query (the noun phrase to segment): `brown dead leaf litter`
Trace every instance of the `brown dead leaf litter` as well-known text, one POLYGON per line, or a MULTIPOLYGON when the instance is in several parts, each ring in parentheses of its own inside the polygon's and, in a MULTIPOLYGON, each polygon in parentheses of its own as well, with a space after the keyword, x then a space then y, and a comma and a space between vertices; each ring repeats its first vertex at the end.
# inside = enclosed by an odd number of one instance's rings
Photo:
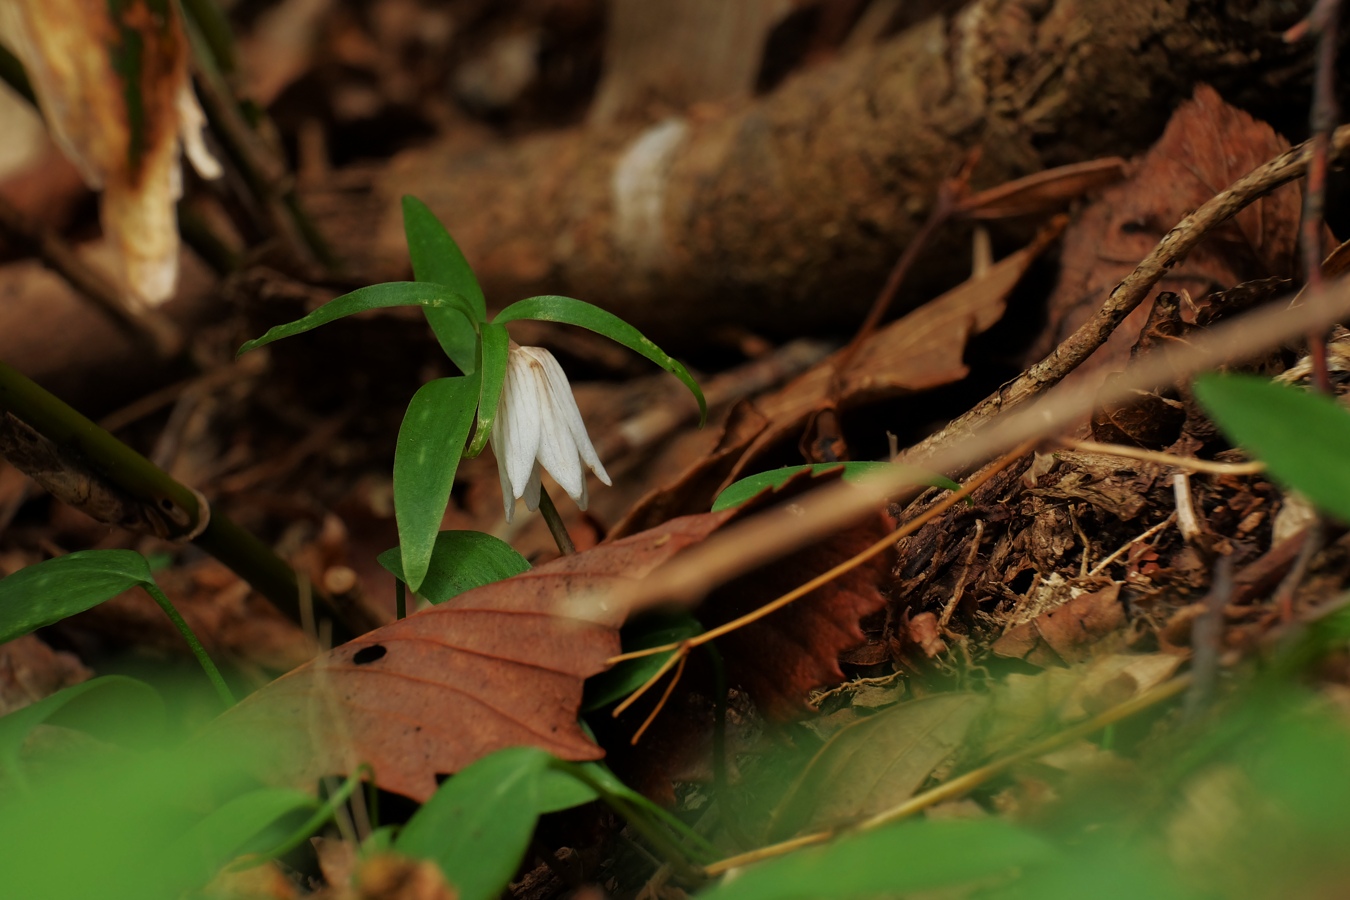
MULTIPOLYGON (((660 689, 587 739, 576 723, 583 682, 616 654, 628 608, 569 607, 574 596, 640 580, 657 594, 686 549, 735 540, 739 521, 777 522, 783 536, 812 513, 814 479, 799 479, 740 516, 707 512, 718 492, 736 479, 781 465, 883 456, 917 443, 1007 376, 1061 346, 1172 229, 1243 175, 1290 149, 1275 131, 1202 86, 1178 109, 1154 146, 1132 162, 1113 157, 973 195, 963 210, 976 220, 1021 217, 970 279, 904 312, 845 353, 814 335, 778 346, 749 326, 723 328, 702 349, 714 425, 697 433, 672 386, 590 336, 545 325, 517 338, 551 347, 584 380, 578 399, 619 487, 598 493, 590 513, 566 513, 582 554, 559 561, 540 522, 504 524, 492 458, 464 461, 442 527, 484 530, 509 539, 536 567, 528 576, 472 592, 315 657, 315 641, 221 565, 176 545, 114 533, 46 499, 32 483, 0 468, 0 572, 83 546, 129 546, 175 558, 160 580, 209 649, 259 685, 286 671, 214 727, 266 731, 275 720, 310 720, 310 743, 283 776, 300 784, 375 760, 382 788, 423 801, 441 776, 498 747, 534 742, 571 759, 607 758, 630 783, 679 806, 703 831, 736 848, 828 832, 913 806, 935 816, 1036 815, 1075 773, 1129 765, 1128 754, 1074 739, 1003 771, 969 799, 930 793, 964 772, 1177 686, 1178 672, 1239 666, 1283 626, 1328 602, 1350 578, 1350 536, 1314 524, 1307 506, 1254 472, 1184 462, 1242 463, 1199 410, 1180 375, 1121 393, 1120 369, 1202 340, 1224 321, 1280 302, 1293 288, 1299 196, 1288 186, 1250 204, 1172 264, 1101 350, 1067 376, 1082 401, 1068 428, 1014 459, 970 495, 832 583, 718 641, 729 689, 722 703, 712 662, 697 654, 638 745, 628 741, 653 711, 660 689), (1048 322, 1028 348, 1014 326, 1048 301, 1048 322), (822 411, 839 418, 834 441, 817 441, 822 411), (1220 559, 1233 566, 1224 594, 1214 588, 1220 559)), ((211 287, 222 308, 191 313, 200 368, 134 399, 83 386, 123 435, 256 533, 268 536, 315 585, 390 615, 393 584, 372 558, 395 543, 389 465, 401 407, 418 383, 450 373, 418 316, 385 311, 234 362, 231 349, 269 324, 304 313, 356 283, 323 281, 260 253, 252 265, 211 287)), ((486 11, 467 29, 479 43, 452 66, 445 10, 389 1, 371 26, 344 3, 333 17, 258 30, 243 46, 254 88, 299 145, 299 179, 322 221, 368 221, 370 197, 427 153, 474 159, 507 135, 577 119, 600 53, 596 3, 537 4, 509 23, 486 11), (356 157, 392 154, 410 134, 455 124, 454 147, 412 151, 387 173, 356 157), (476 117, 448 107, 434 88, 448 79, 476 117), (513 89, 509 71, 523 59, 539 67, 513 89), (529 50, 571 36, 560 55, 529 50), (308 48, 291 58, 267 41, 308 48)), ((0 702, 12 709, 80 680, 118 653, 162 658, 182 651, 155 608, 129 595, 0 651, 0 702)), ((769 563, 750 559, 694 609, 706 628, 725 624, 846 560, 934 508, 945 493, 935 489, 907 501, 873 505, 870 515, 769 563)), ((555 260, 566 240, 501 242, 486 254, 488 276, 508 285, 556 276, 607 289, 612 261, 640 256, 631 295, 665 302, 651 275, 679 262, 627 248, 605 259, 587 221, 573 221, 577 260, 555 260)), ((633 891, 652 874, 611 819, 594 817, 541 834, 542 846, 584 858, 586 879, 633 891)), ((359 872, 360 896, 450 896, 438 874, 376 857, 359 872)), ((1243 359, 1240 368, 1306 381, 1309 364, 1288 344, 1243 359)), ((752 95, 743 83, 694 119, 701 140, 716 139, 752 95)), ((546 897, 566 891, 555 859, 529 861, 513 894, 546 897)), ((894 217, 890 202, 850 196, 858 238, 894 217)), ((709 275, 777 286, 792 273, 791 258, 771 255, 769 269, 709 275)), ((1350 336, 1337 329, 1329 350, 1338 383, 1350 376, 1350 336)), ((691 225, 685 237, 702 260, 735 252, 691 225)), ((319 868, 351 874, 343 843, 328 837, 319 868)), ((260 874, 258 896, 294 896, 294 887, 260 874)), ((543 183, 539 203, 567 206, 563 186, 543 183)), ((850 274, 848 308, 870 302, 850 274)), ((527 161, 552 146, 545 137, 519 151, 527 161)), ((1140 724, 1136 741, 1169 722, 1165 715, 1140 724)), ((851 267, 883 254, 872 238, 851 267)), ((1019 167, 999 154, 987 178, 1019 167)), ((815 272, 829 240, 802 258, 815 272)), ((471 225, 471 235, 505 228, 496 220, 471 225)))

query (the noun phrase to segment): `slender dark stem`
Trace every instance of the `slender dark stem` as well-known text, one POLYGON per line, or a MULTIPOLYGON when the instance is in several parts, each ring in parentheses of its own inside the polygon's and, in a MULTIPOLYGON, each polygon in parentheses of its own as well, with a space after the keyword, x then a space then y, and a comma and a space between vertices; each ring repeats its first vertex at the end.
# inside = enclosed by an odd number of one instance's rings
POLYGON ((401 620, 406 617, 406 584, 400 579, 396 579, 396 618, 401 620))
POLYGON ((206 47, 210 52, 214 63, 221 72, 228 75, 236 70, 236 57, 232 34, 228 19, 214 0, 183 0, 183 7, 190 20, 198 30, 206 47))
POLYGON ((562 555, 572 555, 577 552, 574 544, 557 509, 546 489, 541 484, 540 493, 539 511, 542 515, 562 555))
MULTIPOLYGON (((298 583, 294 571, 267 546, 217 511, 212 511, 204 529, 199 531, 207 512, 199 506, 198 496, 106 431, 14 369, 0 362, 0 410, 9 412, 55 444, 79 456, 91 470, 127 494, 158 510, 167 532, 158 536, 172 539, 193 538, 195 543, 241 576, 296 623, 301 621, 298 583)), ((335 628, 335 637, 344 641, 380 625, 359 605, 339 606, 323 594, 315 595, 338 618, 341 627, 335 628)))
MULTIPOLYGON (((694 867, 698 864, 691 861, 688 853, 667 834, 661 826, 661 817, 652 817, 646 803, 640 805, 614 791, 593 776, 581 765, 560 760, 550 762, 551 767, 567 773, 593 790, 655 848, 670 863, 685 877, 701 881, 701 873, 694 867)), ((688 832, 688 828, 681 823, 681 831, 688 832)))
POLYGON ((162 591, 152 583, 145 583, 141 585, 167 615, 174 626, 181 634, 212 684, 226 708, 233 706, 236 700, 218 669, 187 623, 162 591))
MULTIPOLYGON (((1299 37, 1309 32, 1317 39, 1312 107, 1310 117, 1312 152, 1307 171, 1305 196, 1300 228, 1302 258, 1306 287, 1311 300, 1322 291, 1322 265, 1324 254, 1322 238, 1330 139, 1337 117, 1334 89, 1334 72, 1340 0, 1319 0, 1309 16, 1290 33, 1299 37)), ((1312 367, 1312 382, 1315 390, 1330 394, 1331 386, 1327 363, 1326 333, 1315 329, 1307 335, 1312 367)))

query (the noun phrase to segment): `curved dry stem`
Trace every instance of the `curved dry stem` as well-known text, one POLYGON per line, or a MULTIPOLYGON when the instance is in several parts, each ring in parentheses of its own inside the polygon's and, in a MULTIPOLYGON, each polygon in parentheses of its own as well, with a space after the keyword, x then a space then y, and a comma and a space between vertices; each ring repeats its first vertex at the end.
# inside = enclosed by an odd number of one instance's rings
MULTIPOLYGON (((1111 293, 1102 307, 1048 356, 938 432, 903 453, 898 461, 912 463, 972 434, 981 423, 1046 392, 1077 367, 1105 342, 1119 324, 1137 307, 1165 274, 1212 230, 1269 192, 1302 176, 1318 154, 1315 140, 1309 140, 1291 149, 1245 175, 1181 221, 1161 239, 1156 247, 1111 293)), ((1338 159, 1350 151, 1350 126, 1341 126, 1330 135, 1326 158, 1338 159)))
POLYGON ((1058 442, 1064 448, 1087 453, 1113 456, 1166 465, 1193 472, 1221 475, 1255 475, 1265 471, 1267 465, 1259 460, 1242 463, 1229 463, 1204 460, 1136 447, 1085 440, 1063 439, 1058 442))
POLYGON ((655 707, 630 739, 630 744, 636 745, 667 703, 675 687, 681 679, 688 660, 688 651, 676 655, 679 661, 673 676, 655 707))
MULTIPOLYGON (((1032 744, 1022 750, 960 776, 915 796, 892 808, 877 814, 858 824, 853 830, 868 831, 891 824, 944 801, 966 793, 1022 762, 1034 759, 1093 734, 1110 725, 1135 715, 1179 695, 1188 688, 1192 680, 1190 674, 1178 676, 1150 691, 1114 707, 1085 721, 1032 744)), ((721 860, 705 867, 706 875, 717 876, 735 868, 788 853, 806 846, 824 843, 844 833, 844 828, 808 834, 721 860)))
MULTIPOLYGON (((761 619, 782 608, 857 567, 882 552, 900 539, 912 533, 969 495, 1033 447, 1033 442, 1027 442, 991 465, 956 491, 951 493, 918 516, 863 550, 824 573, 745 615, 694 637, 660 646, 624 653, 606 660, 609 666, 620 662, 677 650, 687 654, 692 649, 761 619)), ((668 665, 660 670, 638 692, 644 691, 667 669, 668 665)), ((635 698, 631 697, 624 704, 625 708, 635 698)))

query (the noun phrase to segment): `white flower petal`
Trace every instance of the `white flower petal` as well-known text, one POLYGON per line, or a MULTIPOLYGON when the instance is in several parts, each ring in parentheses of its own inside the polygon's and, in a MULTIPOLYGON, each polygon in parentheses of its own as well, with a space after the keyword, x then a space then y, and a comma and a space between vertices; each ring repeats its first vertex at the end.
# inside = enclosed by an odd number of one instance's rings
POLYGON ((575 499, 580 496, 585 480, 581 462, 572 434, 560 418, 559 402, 540 369, 538 373, 542 398, 547 405, 538 453, 539 463, 549 472, 568 495, 575 499))
POLYGON ((541 486, 541 468, 537 463, 533 468, 532 473, 524 491, 524 499, 528 510, 533 511, 537 510, 540 502, 541 486))
MULTIPOLYGON (((517 501, 506 474, 506 467, 502 461, 502 457, 498 452, 497 446, 493 445, 493 450, 498 458, 498 468, 503 498, 505 520, 508 525, 513 522, 517 501)), ((503 422, 499 422, 491 439, 492 443, 497 440, 497 432, 503 422)))
POLYGON ((508 420, 509 440, 502 443, 507 474, 514 498, 520 498, 524 492, 537 458, 543 425, 541 420, 547 406, 533 371, 531 360, 517 353, 508 353, 508 364, 501 405, 504 409, 499 412, 499 419, 508 420))
POLYGON ((507 367, 491 444, 497 457, 507 523, 512 522, 516 499, 525 499, 528 510, 537 510, 541 494, 541 475, 546 469, 582 510, 587 507, 589 498, 585 467, 589 467, 606 485, 611 483, 588 435, 565 374, 547 349, 511 345, 508 352, 507 367))
MULTIPOLYGON (((542 351, 538 359, 550 387, 555 409, 559 419, 566 423, 581 461, 607 486, 612 483, 599 458, 590 439, 576 403, 569 381, 554 357, 546 351, 542 351)), ((569 492, 575 499, 576 495, 569 492)))

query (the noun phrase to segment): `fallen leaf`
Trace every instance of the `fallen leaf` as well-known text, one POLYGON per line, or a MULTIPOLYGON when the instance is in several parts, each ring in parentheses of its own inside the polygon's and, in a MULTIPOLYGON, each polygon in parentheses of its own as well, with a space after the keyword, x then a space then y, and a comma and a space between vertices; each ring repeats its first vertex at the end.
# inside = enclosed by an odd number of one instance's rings
POLYGON ((1176 654, 1159 652, 1144 654, 1105 654, 1085 664, 1067 668, 1052 668, 1030 675, 1012 674, 994 686, 991 699, 992 714, 983 721, 979 733, 979 755, 983 758, 996 757, 1019 749, 1049 730, 1072 724, 1148 692, 1172 677, 1186 658, 1176 654))
POLYGON ((986 697, 965 693, 937 695, 904 703, 843 728, 828 741, 790 788, 771 821, 769 839, 778 841, 797 833, 840 825, 888 809, 911 796, 937 767, 958 751, 971 727, 989 704, 986 697))
MULTIPOLYGON (((1028 355, 1038 361, 1100 307, 1107 293, 1153 250, 1160 238, 1186 216, 1254 168, 1289 148, 1270 126, 1225 103, 1213 88, 1200 84, 1191 99, 1176 109, 1159 141, 1146 153, 1129 179, 1106 190, 1065 233, 1060 281, 1049 303, 1049 329, 1028 355)), ((1215 288, 1228 288, 1250 279, 1293 274, 1301 200, 1296 190, 1283 189, 1262 198, 1210 233, 1174 272, 1169 273, 1160 288, 1201 298, 1215 288)), ((1148 316, 1149 298, 1115 331, 1106 345, 1069 377, 1095 391, 1104 372, 1121 368, 1148 316)))
POLYGON ((213 733, 250 734, 278 751, 261 777, 307 787, 324 774, 351 774, 362 762, 372 764, 379 786, 424 803, 437 788, 436 775, 455 772, 488 753, 511 746, 532 745, 569 760, 593 760, 604 753, 582 733, 577 720, 584 679, 605 669, 606 660, 619 652, 618 628, 630 611, 605 604, 604 588, 643 577, 685 547, 702 540, 733 514, 708 514, 671 521, 666 526, 546 564, 516 577, 472 590, 341 646, 269 684, 217 719, 201 736, 209 742, 213 733))
MULTIPOLYGON (((731 683, 744 688, 767 717, 790 721, 811 709, 808 699, 812 690, 844 680, 838 657, 866 642, 859 621, 885 604, 882 586, 888 578, 892 562, 889 554, 879 554, 774 613, 717 639, 731 683)), ((881 513, 776 562, 724 584, 711 594, 695 614, 709 630, 746 614, 820 575, 876 543, 891 530, 881 513)), ((774 492, 767 492, 739 509, 752 510, 772 504, 793 516, 793 498, 839 473, 812 478, 804 471, 774 492)))
POLYGON ((958 209, 971 218, 985 220, 1046 213, 1062 208, 1070 201, 1099 188, 1115 183, 1125 176, 1127 162, 1119 157, 1109 157, 1061 166, 1030 175, 969 196, 960 202, 958 209))
POLYGON ((991 649, 995 655, 1007 658, 1021 658, 1038 665, 1053 665, 1057 662, 1074 663, 1086 660, 1092 644, 1117 630, 1125 623, 1124 611, 1119 601, 1120 584, 1116 583, 1097 591, 1078 594, 1062 604, 1043 613, 1030 621, 1016 625, 996 641, 991 649))

